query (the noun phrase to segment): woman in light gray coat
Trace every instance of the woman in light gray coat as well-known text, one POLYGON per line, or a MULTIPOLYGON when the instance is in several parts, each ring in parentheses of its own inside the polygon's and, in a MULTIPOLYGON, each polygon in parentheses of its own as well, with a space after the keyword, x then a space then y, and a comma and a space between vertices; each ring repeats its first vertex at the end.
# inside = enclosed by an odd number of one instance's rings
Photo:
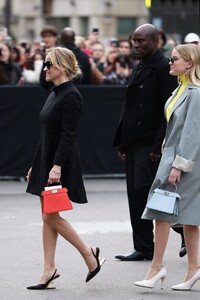
POLYGON ((173 286, 172 290, 190 290, 196 281, 200 280, 200 269, 198 261, 199 239, 200 211, 200 49, 198 45, 190 44, 185 45, 178 45, 173 49, 170 61, 170 74, 174 76, 178 76, 179 81, 179 85, 167 102, 165 106, 165 113, 168 124, 163 149, 162 158, 154 181, 149 194, 149 199, 156 187, 167 182, 166 190, 171 185, 177 185, 177 190, 181 197, 179 205, 179 216, 174 216, 146 208, 142 216, 145 219, 155 219, 155 246, 152 264, 144 280, 135 282, 135 285, 143 287, 153 288, 160 279, 162 283, 166 276, 166 270, 163 264, 163 258, 169 235, 171 223, 176 223, 183 224, 186 246, 188 257, 188 269, 183 283, 173 286))

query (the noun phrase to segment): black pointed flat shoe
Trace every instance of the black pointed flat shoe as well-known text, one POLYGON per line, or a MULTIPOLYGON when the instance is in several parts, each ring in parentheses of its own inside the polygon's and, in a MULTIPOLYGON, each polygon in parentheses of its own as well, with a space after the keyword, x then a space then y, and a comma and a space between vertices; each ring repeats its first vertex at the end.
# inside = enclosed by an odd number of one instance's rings
MULTIPOLYGON (((52 276, 46 283, 42 284, 35 284, 27 287, 27 289, 32 290, 42 290, 50 288, 49 285, 53 280, 61 276, 57 274, 56 276, 57 269, 56 269, 52 276)), ((55 287, 51 287, 51 289, 55 289, 55 287)))
POLYGON ((181 248, 179 254, 180 257, 184 257, 187 253, 186 247, 183 243, 181 246, 181 248))
POLYGON ((99 256, 100 250, 97 246, 96 251, 96 255, 94 252, 92 248, 91 249, 93 255, 96 260, 97 264, 97 265, 96 269, 90 272, 88 272, 88 274, 86 278, 86 282, 90 281, 96 274, 100 271, 101 267, 105 261, 107 259, 103 258, 100 258, 99 256))

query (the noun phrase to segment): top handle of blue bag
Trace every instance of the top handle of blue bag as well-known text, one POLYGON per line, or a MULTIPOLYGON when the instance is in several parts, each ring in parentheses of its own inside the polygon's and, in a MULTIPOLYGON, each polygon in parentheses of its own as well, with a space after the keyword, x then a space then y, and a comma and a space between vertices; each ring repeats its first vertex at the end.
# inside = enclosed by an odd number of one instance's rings
MULTIPOLYGON (((159 185, 158 188, 163 189, 167 184, 169 187, 169 182, 164 182, 164 183, 159 185)), ((177 185, 175 184, 173 186, 171 185, 173 189, 174 187, 174 191, 177 192, 177 185)))

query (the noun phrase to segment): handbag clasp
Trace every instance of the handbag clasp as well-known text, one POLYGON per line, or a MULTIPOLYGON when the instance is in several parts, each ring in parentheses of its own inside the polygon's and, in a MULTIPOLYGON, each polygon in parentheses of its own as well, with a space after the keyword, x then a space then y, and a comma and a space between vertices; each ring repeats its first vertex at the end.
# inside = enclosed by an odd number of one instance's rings
POLYGON ((166 191, 165 190, 164 195, 169 196, 169 192, 166 191))

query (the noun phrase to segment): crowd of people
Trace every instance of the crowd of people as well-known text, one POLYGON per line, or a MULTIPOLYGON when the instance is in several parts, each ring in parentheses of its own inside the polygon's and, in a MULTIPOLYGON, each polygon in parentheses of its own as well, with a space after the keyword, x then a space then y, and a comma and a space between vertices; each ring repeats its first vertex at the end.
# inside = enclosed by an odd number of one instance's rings
POLYGON ((134 61, 132 49, 129 39, 117 40, 111 40, 107 48, 100 40, 99 32, 94 30, 88 37, 87 39, 81 36, 77 36, 72 28, 68 27, 64 28, 60 33, 54 26, 46 25, 41 31, 41 41, 35 42, 31 44, 30 41, 24 40, 18 43, 11 41, 4 36, 0 36, 0 63, 1 73, 0 84, 15 84, 19 85, 26 84, 40 84, 45 87, 44 77, 41 73, 46 50, 57 46, 61 46, 72 50, 76 57, 81 68, 83 74, 81 78, 75 80, 75 84, 127 84, 129 78, 135 63, 134 61))
MULTIPOLYGON (((41 29, 41 40, 32 43, 28 40, 24 40, 17 42, 6 34, 0 34, 0 84, 13 84, 17 85, 30 84, 40 84, 47 89, 51 84, 45 82, 42 72, 42 66, 45 56, 45 50, 57 46, 63 46, 73 51, 82 70, 83 74, 81 78, 75 80, 75 84, 112 84, 127 85, 129 81, 133 68, 138 63, 129 36, 125 39, 111 38, 108 44, 103 43, 98 29, 94 28, 90 34, 86 37, 76 35, 74 30, 69 27, 64 28, 60 33, 54 26, 46 25, 41 29)), ((171 38, 167 39, 166 33, 162 30, 159 30, 159 48, 169 59, 173 48, 177 42, 171 38)), ((184 38, 186 43, 194 39, 194 42, 198 42, 199 38, 196 33, 191 33, 184 38)))

